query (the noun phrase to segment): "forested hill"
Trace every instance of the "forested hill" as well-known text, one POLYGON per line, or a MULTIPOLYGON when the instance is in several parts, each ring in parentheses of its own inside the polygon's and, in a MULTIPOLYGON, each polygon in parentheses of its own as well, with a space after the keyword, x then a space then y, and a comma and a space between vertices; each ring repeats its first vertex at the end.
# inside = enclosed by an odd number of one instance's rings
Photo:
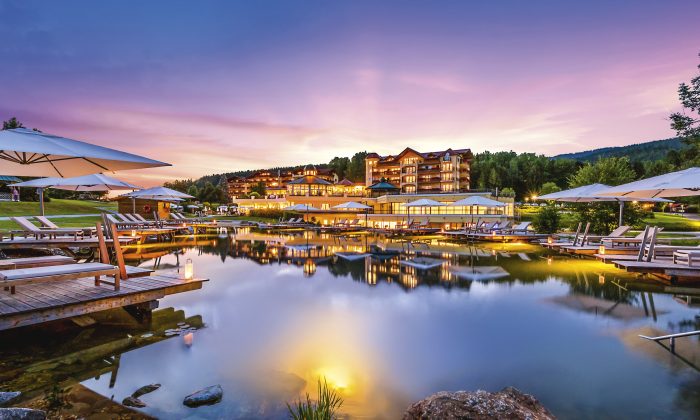
POLYGON ((654 161, 664 159, 668 151, 682 149, 684 145, 679 138, 672 138, 668 139, 652 141, 625 146, 600 148, 581 152, 564 154, 554 156, 555 159, 571 159, 584 162, 589 161, 594 161, 600 158, 611 157, 629 157, 630 161, 654 161))

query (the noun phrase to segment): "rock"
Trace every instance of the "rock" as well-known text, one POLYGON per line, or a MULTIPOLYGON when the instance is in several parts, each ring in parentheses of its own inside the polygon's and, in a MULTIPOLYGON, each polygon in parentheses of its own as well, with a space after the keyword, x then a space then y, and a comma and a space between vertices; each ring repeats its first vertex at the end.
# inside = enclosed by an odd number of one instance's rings
POLYGON ((223 395, 223 391, 221 385, 214 385, 198 391, 185 397, 183 404, 187 406, 192 408, 197 407, 204 405, 210 405, 215 404, 221 401, 223 395))
POLYGON ((404 420, 432 419, 472 419, 476 420, 495 419, 510 419, 547 420, 555 418, 540 402, 531 395, 525 394, 513 387, 508 387, 496 393, 491 393, 481 390, 474 392, 459 391, 455 392, 439 392, 411 405, 403 416, 404 420))
POLYGON ((140 408, 146 407, 146 404, 142 401, 136 397, 132 396, 130 396, 123 399, 122 403, 124 406, 140 408))
POLYGON ((21 395, 21 392, 17 391, 18 392, 0 392, 0 406, 2 406, 21 395))
POLYGON ((25 408, 0 408, 0 420, 45 420, 47 417, 44 411, 25 408))
POLYGON ((139 398, 143 395, 153 392, 158 389, 159 389, 161 385, 159 384, 150 384, 141 387, 134 392, 131 396, 135 398, 139 398))

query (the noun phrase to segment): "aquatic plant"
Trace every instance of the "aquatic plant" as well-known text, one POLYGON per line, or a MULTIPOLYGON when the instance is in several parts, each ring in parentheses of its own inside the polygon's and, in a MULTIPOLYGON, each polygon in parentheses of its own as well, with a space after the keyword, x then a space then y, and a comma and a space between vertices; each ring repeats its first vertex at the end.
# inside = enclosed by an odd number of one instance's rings
POLYGON ((313 402, 307 392, 305 400, 299 399, 293 406, 287 403, 287 407, 291 418, 295 420, 328 420, 337 418, 336 411, 343 405, 343 400, 334 388, 329 387, 324 377, 322 382, 319 377, 318 384, 318 400, 313 402))

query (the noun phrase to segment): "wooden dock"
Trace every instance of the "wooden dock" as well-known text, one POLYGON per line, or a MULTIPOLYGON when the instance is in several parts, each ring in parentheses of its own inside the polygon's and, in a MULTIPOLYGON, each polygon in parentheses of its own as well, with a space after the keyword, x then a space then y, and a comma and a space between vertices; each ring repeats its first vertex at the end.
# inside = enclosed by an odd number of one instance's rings
POLYGON ((116 291, 107 286, 94 286, 94 278, 85 278, 27 285, 18 287, 15 294, 0 290, 0 331, 8 329, 79 316, 110 309, 148 303, 172 294, 201 289, 204 279, 185 280, 173 276, 159 275, 148 276, 149 270, 132 270, 128 279, 122 281, 120 290, 116 291))
MULTIPOLYGON (((62 237, 51 239, 42 238, 42 239, 31 238, 16 238, 11 240, 5 239, 0 242, 0 250, 5 249, 18 249, 41 248, 99 248, 99 240, 97 237, 80 239, 75 240, 73 237, 62 237)), ((134 242, 139 238, 121 236, 119 241, 123 245, 134 242)), ((105 243, 110 247, 112 243, 112 239, 105 239, 105 243)))

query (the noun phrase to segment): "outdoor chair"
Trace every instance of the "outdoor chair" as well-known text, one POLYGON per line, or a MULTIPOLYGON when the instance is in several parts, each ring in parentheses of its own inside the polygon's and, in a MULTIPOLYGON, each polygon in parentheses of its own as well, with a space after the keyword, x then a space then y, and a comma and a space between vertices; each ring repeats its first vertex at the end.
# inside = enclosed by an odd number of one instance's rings
POLYGON ((14 239, 14 235, 17 233, 23 233, 26 235, 31 234, 37 239, 44 237, 55 238, 58 236, 73 236, 76 241, 79 234, 83 238, 85 234, 83 229, 77 228, 66 228, 46 229, 48 228, 41 229, 32 223, 24 217, 17 216, 9 218, 21 227, 23 231, 10 231, 11 239, 14 239))

